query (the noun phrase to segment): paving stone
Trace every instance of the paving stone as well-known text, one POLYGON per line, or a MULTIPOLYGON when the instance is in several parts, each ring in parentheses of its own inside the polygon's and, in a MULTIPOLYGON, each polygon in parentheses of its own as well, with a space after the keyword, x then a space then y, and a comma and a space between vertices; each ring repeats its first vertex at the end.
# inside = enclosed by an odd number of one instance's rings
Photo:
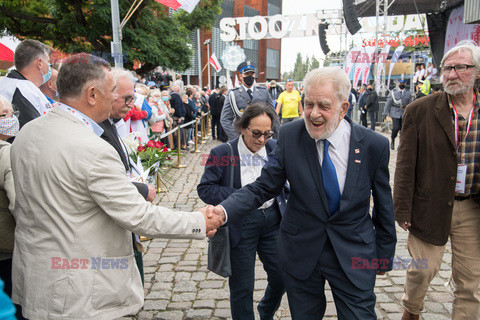
POLYGON ((198 292, 197 299, 200 299, 207 300, 211 299, 218 300, 222 300, 229 297, 229 291, 225 289, 202 289, 198 292))
POLYGON ((186 292, 188 293, 181 293, 175 294, 173 295, 171 300, 175 302, 195 301, 195 295, 197 294, 190 292, 186 292))
POLYGON ((222 309, 217 308, 214 312, 214 316, 219 318, 224 319, 231 317, 231 313, 230 309, 222 309))
POLYGON ((164 311, 166 312, 161 312, 155 315, 154 320, 177 320, 182 319, 184 315, 182 311, 164 311))
POLYGON ((166 299, 168 300, 172 297, 172 293, 171 292, 166 290, 154 291, 152 290, 145 298, 145 299, 150 300, 166 299))
POLYGON ((143 311, 139 312, 137 319, 140 320, 149 320, 154 319, 154 312, 146 311, 143 311))
POLYGON ((152 291, 164 290, 168 290, 169 291, 172 289, 173 285, 171 282, 154 282, 151 288, 152 291))
POLYGON ((206 308, 210 309, 214 309, 215 305, 215 301, 213 300, 196 300, 193 305, 193 308, 196 309, 206 308))
POLYGON ((403 312, 403 310, 400 305, 399 305, 396 303, 381 303, 379 304, 381 309, 388 313, 394 313, 403 312))
POLYGON ((427 312, 438 313, 443 313, 445 312, 444 308, 442 304, 438 302, 428 301, 427 300, 424 304, 424 306, 427 312))
POLYGON ((202 281, 201 283, 200 281, 199 287, 202 289, 211 288, 215 289, 216 288, 223 288, 224 284, 224 281, 202 281))
POLYGON ((224 301, 218 301, 216 307, 220 309, 225 308, 230 308, 230 301, 226 300, 222 300, 224 301))
POLYGON ((210 319, 212 314, 212 310, 204 309, 199 309, 195 310, 187 310, 186 313, 185 319, 210 319))
POLYGON ((168 301, 166 300, 146 300, 143 307, 143 310, 166 310, 166 305, 167 307, 168 301))
POLYGON ((380 303, 383 302, 392 302, 392 300, 387 294, 381 293, 380 294, 376 294, 376 299, 377 303, 380 302, 380 303))
POLYGON ((191 301, 179 301, 177 302, 172 302, 168 304, 167 309, 168 310, 185 310, 190 309, 192 305, 191 301))
POLYGON ((196 292, 197 290, 196 286, 196 282, 185 280, 180 280, 182 281, 178 281, 174 286, 173 291, 176 292, 196 292))

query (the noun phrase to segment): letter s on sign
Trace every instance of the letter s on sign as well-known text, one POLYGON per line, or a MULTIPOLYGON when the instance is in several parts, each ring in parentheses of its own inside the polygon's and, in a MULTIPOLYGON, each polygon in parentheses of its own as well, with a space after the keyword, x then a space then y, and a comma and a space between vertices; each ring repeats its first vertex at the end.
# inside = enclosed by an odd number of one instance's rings
POLYGON ((219 26, 222 32, 220 35, 221 40, 224 41, 234 41, 236 36, 236 31, 234 27, 236 26, 235 18, 224 18, 220 20, 219 26))

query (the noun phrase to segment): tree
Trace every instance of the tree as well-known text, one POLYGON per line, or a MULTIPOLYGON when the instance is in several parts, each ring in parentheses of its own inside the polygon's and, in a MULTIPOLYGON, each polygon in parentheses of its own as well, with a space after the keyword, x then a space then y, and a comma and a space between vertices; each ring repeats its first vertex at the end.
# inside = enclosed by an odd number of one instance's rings
POLYGON ((301 53, 297 53, 297 56, 296 61, 294 65, 294 67, 292 79, 295 81, 299 81, 303 80, 304 66, 302 59, 301 53))
MULTIPOLYGON (((106 57, 111 51, 110 46, 112 35, 110 0, 38 0, 34 1, 22 0, 2 0, 0 7, 0 30, 6 30, 7 34, 13 35, 20 39, 31 38, 39 40, 65 53, 88 52, 106 57)), ((221 13, 220 0, 201 0, 191 15, 181 9, 170 17, 164 6, 153 0, 144 0, 133 14, 123 29, 122 49, 124 54, 125 67, 131 68, 135 59, 142 63, 142 67, 138 72, 143 73, 148 71, 159 65, 176 70, 184 70, 190 67, 190 58, 193 52, 187 45, 190 41, 190 33, 199 28, 211 28, 215 22, 216 16, 221 13)), ((124 17, 132 4, 134 0, 119 0, 120 18, 124 17)))
POLYGON ((316 56, 312 56, 312 58, 310 64, 310 70, 312 70, 320 67, 320 63, 319 62, 315 57, 316 56))

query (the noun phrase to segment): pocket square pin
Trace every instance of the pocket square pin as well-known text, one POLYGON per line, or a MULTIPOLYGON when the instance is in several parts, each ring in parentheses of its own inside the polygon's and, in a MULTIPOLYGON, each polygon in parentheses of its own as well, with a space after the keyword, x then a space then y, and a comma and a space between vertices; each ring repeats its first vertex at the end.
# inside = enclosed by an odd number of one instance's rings
POLYGON ((360 153, 360 149, 355 149, 355 154, 359 154, 360 153))
POLYGON ((361 160, 355 159, 354 162, 357 163, 361 163, 361 160))

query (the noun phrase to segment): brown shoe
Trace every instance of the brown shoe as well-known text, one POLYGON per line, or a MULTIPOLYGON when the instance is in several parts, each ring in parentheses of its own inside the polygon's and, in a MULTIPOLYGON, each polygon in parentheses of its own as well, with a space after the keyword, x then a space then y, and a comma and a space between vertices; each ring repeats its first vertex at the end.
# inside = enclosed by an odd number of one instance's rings
POLYGON ((419 320, 419 315, 415 315, 409 312, 405 309, 402 317, 401 320, 419 320))

